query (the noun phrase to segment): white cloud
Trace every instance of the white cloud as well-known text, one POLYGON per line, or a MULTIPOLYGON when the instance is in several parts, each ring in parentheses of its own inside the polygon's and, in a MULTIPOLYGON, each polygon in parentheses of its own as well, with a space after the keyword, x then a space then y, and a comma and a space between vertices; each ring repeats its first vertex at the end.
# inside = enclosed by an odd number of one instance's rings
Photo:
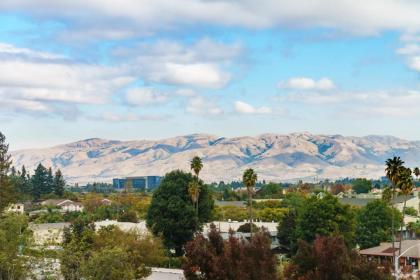
POLYGON ((281 88, 289 89, 308 90, 329 90, 334 88, 335 86, 333 82, 329 79, 327 78, 323 78, 319 80, 315 80, 310 78, 302 77, 295 77, 289 79, 285 81, 281 81, 278 86, 281 88))
POLYGON ((109 101, 114 92, 132 82, 134 78, 128 74, 128 70, 124 67, 114 67, 77 63, 53 54, 15 47, 12 45, 0 44, 0 56, 3 60, 0 64, 0 105, 3 110, 13 110, 21 112, 38 112, 64 114, 68 114, 69 110, 74 113, 78 110, 73 104, 103 104, 109 101), (67 103, 67 109, 62 105, 67 103))
POLYGON ((160 121, 165 120, 169 117, 165 116, 159 115, 140 115, 132 113, 126 113, 122 114, 113 112, 105 112, 97 116, 91 116, 87 118, 89 119, 101 121, 120 122, 129 122, 150 121, 160 121))
POLYGON ((416 44, 410 43, 398 49, 397 48, 397 53, 403 55, 408 55, 419 54, 420 52, 420 45, 416 44))
POLYGON ((255 1, 243 0, 233 1, 225 0, 213 1, 191 0, 126 0, 114 1, 92 0, 64 0, 60 1, 50 0, 15 0, 15 1, 0 1, 0 10, 13 12, 22 11, 43 19, 61 19, 72 21, 68 28, 72 37, 77 38, 89 39, 95 36, 106 38, 121 38, 148 34, 158 31, 168 31, 187 26, 194 26, 205 24, 230 27, 234 26, 254 29, 259 28, 284 27, 315 27, 330 28, 360 34, 374 34, 387 30, 419 30, 420 24, 420 1, 406 0, 355 0, 342 0, 338 1, 322 0, 269 0, 255 1))
POLYGON ((152 88, 133 88, 128 90, 125 96, 125 100, 128 104, 136 106, 142 105, 155 104, 164 103, 168 101, 168 94, 157 90, 152 88))
POLYGON ((416 56, 409 58, 409 67, 414 70, 420 72, 420 56, 416 56))
POLYGON ((263 106, 261 107, 255 107, 249 104, 242 101, 236 101, 234 104, 235 111, 238 113, 243 114, 271 114, 272 112, 271 108, 263 106))
POLYGON ((337 109, 336 114, 357 117, 365 116, 368 117, 376 117, 380 116, 389 117, 420 117, 420 112, 418 109, 420 105, 420 91, 412 90, 400 90, 396 91, 383 91, 361 92, 340 92, 330 93, 308 92, 303 93, 299 92, 289 93, 280 97, 280 101, 286 102, 303 103, 309 105, 318 107, 321 105, 331 105, 330 108, 337 109))
POLYGON ((186 112, 198 115, 207 116, 211 117, 212 116, 219 116, 223 114, 224 113, 222 108, 215 104, 212 100, 208 100, 203 97, 199 96, 188 99, 189 100, 186 108, 186 112))
POLYGON ((242 48, 238 43, 228 44, 223 44, 212 41, 208 39, 203 39, 191 45, 183 45, 175 42, 165 41, 161 41, 151 44, 141 44, 133 48, 116 48, 113 53, 117 58, 129 59, 135 62, 133 66, 133 71, 148 81, 161 83, 208 88, 223 88, 229 81, 232 75, 227 71, 233 60, 237 58, 242 52, 242 48))

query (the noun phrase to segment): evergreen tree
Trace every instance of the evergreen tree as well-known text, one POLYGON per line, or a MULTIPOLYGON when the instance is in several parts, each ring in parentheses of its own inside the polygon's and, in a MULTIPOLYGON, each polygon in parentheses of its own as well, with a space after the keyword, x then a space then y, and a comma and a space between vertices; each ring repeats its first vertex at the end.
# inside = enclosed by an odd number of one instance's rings
POLYGON ((5 143, 6 139, 5 137, 0 131, 0 214, 6 206, 14 200, 13 189, 10 179, 8 175, 10 167, 12 163, 10 154, 8 153, 9 145, 5 143))
POLYGON ((53 174, 52 169, 51 167, 48 168, 47 177, 47 181, 46 190, 46 194, 53 193, 54 191, 54 178, 53 174))
POLYGON ((41 164, 39 164, 35 170, 35 172, 31 179, 32 187, 32 194, 35 200, 39 200, 42 194, 43 195, 49 193, 48 178, 48 170, 41 164))
POLYGON ((54 193, 58 196, 63 196, 64 192, 65 184, 66 184, 64 179, 62 175, 62 173, 60 169, 58 169, 55 174, 53 186, 54 186, 54 193))

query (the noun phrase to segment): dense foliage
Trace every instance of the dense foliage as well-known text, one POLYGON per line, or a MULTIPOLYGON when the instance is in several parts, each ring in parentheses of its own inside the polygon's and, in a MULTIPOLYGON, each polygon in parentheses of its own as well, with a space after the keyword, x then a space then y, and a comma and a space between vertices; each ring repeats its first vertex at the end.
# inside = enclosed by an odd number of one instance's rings
POLYGON ((77 219, 65 232, 63 246, 64 249, 61 255, 62 273, 66 280, 87 279, 97 280, 104 279, 110 280, 131 279, 143 279, 151 273, 149 266, 158 266, 165 262, 164 248, 160 239, 147 235, 143 235, 137 232, 125 232, 113 226, 102 228, 96 231, 93 224, 88 221, 81 219, 77 219))
POLYGON ((208 239, 201 234, 199 234, 190 242, 186 246, 186 250, 185 261, 183 265, 184 273, 187 280, 223 280, 227 279, 236 280, 262 280, 260 279, 271 280, 278 279, 276 265, 277 267, 277 261, 270 248, 270 239, 262 232, 254 234, 251 240, 238 239, 231 235, 228 240, 223 240, 219 232, 213 226, 208 235, 208 239))
POLYGON ((312 244, 300 240, 298 252, 292 259, 292 262, 287 266, 284 272, 284 278, 287 280, 388 280, 392 279, 389 269, 379 269, 379 264, 372 260, 370 261, 360 255, 356 252, 347 248, 344 238, 337 236, 325 237, 317 236, 312 244))
POLYGON ((177 255, 183 254, 183 247, 188 241, 192 239, 194 233, 200 229, 202 223, 210 220, 213 208, 213 200, 206 186, 202 185, 198 199, 198 216, 194 208, 195 208, 188 191, 188 187, 193 180, 192 174, 179 171, 174 171, 165 175, 159 186, 154 193, 147 215, 147 224, 151 231, 156 235, 162 235, 166 246, 175 250, 177 255))

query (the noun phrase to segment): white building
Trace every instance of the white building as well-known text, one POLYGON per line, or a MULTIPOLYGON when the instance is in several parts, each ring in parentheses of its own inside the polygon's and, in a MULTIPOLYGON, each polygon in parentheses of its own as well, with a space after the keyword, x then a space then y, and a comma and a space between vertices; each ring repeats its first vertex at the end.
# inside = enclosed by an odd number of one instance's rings
POLYGON ((52 206, 60 208, 62 211, 66 212, 83 211, 84 208, 82 204, 78 202, 75 202, 71 200, 67 199, 50 199, 42 202, 41 205, 48 206, 52 206))
POLYGON ((8 213, 13 213, 24 214, 24 208, 25 208, 23 203, 16 203, 14 204, 10 204, 8 208, 7 208, 5 212, 8 213))

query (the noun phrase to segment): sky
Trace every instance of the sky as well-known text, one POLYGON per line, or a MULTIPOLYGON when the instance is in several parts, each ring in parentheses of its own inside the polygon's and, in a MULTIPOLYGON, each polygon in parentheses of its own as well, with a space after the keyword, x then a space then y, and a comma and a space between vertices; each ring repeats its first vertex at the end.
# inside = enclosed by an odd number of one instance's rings
POLYGON ((0 5, 0 131, 5 134, 12 150, 43 147, 94 137, 119 140, 156 139, 196 133, 204 133, 228 137, 269 133, 286 133, 306 131, 316 134, 337 134, 359 136, 375 134, 395 136, 411 140, 420 140, 420 1, 412 0, 305 0, 165 0, 1 0, 0 5))

